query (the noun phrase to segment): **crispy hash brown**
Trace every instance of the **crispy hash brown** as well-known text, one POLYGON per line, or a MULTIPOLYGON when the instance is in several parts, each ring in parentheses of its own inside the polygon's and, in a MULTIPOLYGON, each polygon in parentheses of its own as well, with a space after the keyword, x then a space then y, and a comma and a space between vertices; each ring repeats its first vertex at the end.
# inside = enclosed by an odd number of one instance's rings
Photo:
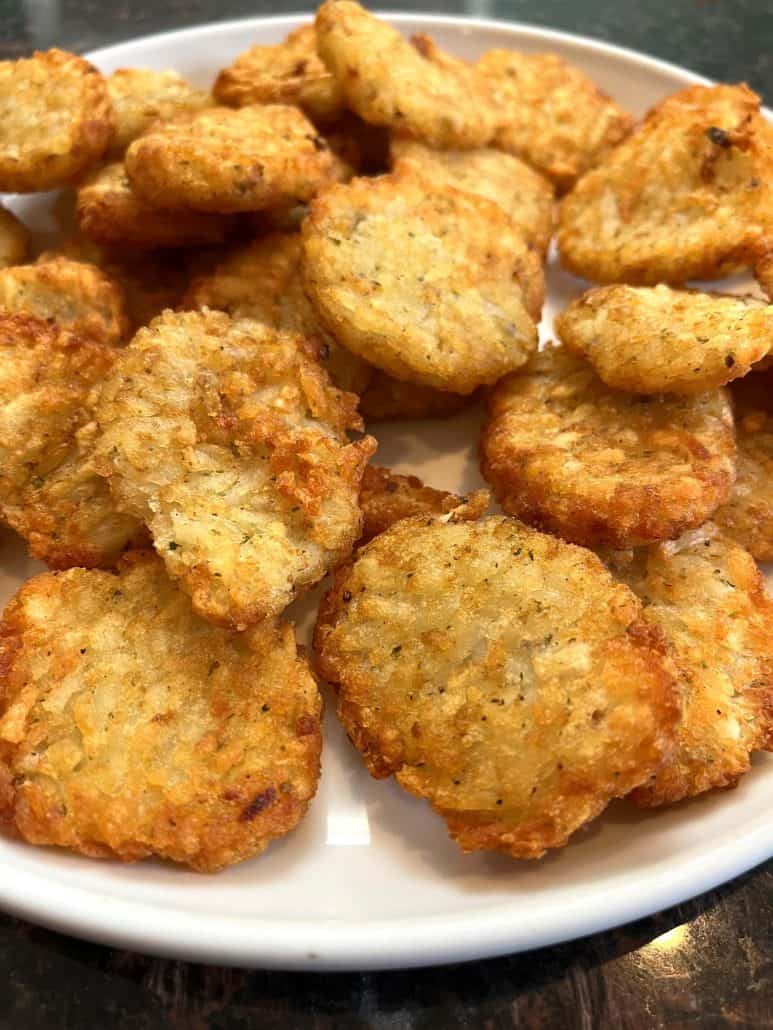
POLYGON ((389 175, 374 179, 361 178, 331 189, 315 200, 302 228, 304 286, 323 324, 344 346, 396 378, 464 395, 522 365, 537 346, 536 324, 544 295, 544 277, 540 261, 498 205, 483 198, 446 187, 428 191, 424 182, 412 175, 389 175))
POLYGON ((735 450, 732 413, 727 395, 721 389, 689 398, 636 396, 610 390, 598 379, 591 367, 561 348, 551 348, 538 354, 523 371, 499 382, 490 399, 489 419, 481 435, 482 470, 504 510, 536 526, 580 544, 626 547, 672 538, 702 524, 730 494, 735 474, 735 450))
POLYGON ((193 279, 182 302, 182 307, 198 310, 209 308, 224 311, 234 317, 245 317, 255 319, 275 329, 280 329, 323 340, 320 356, 333 381, 339 388, 357 393, 364 389, 372 377, 372 368, 364 361, 341 346, 321 328, 317 317, 303 290, 301 280, 301 241, 298 233, 275 233, 268 234, 234 250, 208 274, 193 279))
POLYGON ((679 672, 683 696, 683 712, 674 755, 632 794, 633 801, 645 807, 672 803, 716 787, 732 787, 749 768, 749 754, 758 749, 773 750, 773 604, 766 594, 764 582, 750 554, 709 524, 674 541, 635 552, 616 553, 608 557, 610 567, 643 601, 645 618, 665 633, 679 672))
POLYGON ((547 251, 552 231, 554 194, 551 184, 541 175, 515 156, 490 148, 481 148, 473 150, 436 150, 416 141, 402 137, 393 137, 390 148, 393 166, 399 172, 414 168, 418 174, 442 186, 449 186, 488 198, 498 204, 510 217, 526 238, 541 254, 547 251))
POLYGON ((756 299, 671 289, 664 285, 637 288, 620 284, 592 289, 575 299, 556 321, 556 331, 568 349, 589 361, 601 379, 612 388, 646 394, 667 392, 690 395, 712 390, 748 373, 752 365, 766 355, 773 344, 773 308, 756 299))
POLYGON ((259 105, 237 109, 215 107, 158 124, 129 146, 125 160, 126 171, 132 187, 148 205, 163 208, 188 208, 217 213, 254 211, 308 200, 335 179, 339 170, 332 151, 298 108, 279 105, 259 105))
POLYGON ((76 209, 79 226, 84 235, 97 243, 110 246, 148 249, 224 242, 231 224, 226 216, 190 210, 167 211, 147 206, 131 188, 122 162, 115 162, 97 169, 78 188, 76 209))
POLYGON ((734 406, 738 454, 737 459, 737 475, 731 498, 714 514, 714 519, 725 533, 742 545, 759 561, 773 561, 773 373, 768 372, 756 373, 732 385, 731 392, 734 406))
POLYGON ((398 474, 380 466, 368 465, 363 475, 359 501, 363 514, 363 525, 361 542, 367 542, 389 528, 397 521, 419 515, 441 515, 453 512, 455 521, 474 520, 485 514, 489 504, 489 496, 486 490, 476 491, 465 497, 427 486, 416 476, 398 474))
POLYGON ((324 330, 302 287, 301 274, 301 239, 297 233, 277 232, 267 234, 233 251, 208 274, 193 279, 180 305, 185 309, 211 308, 224 311, 234 317, 254 318, 276 329, 283 329, 322 340, 320 357, 334 384, 340 389, 361 394, 360 413, 368 420, 438 417, 455 413, 470 403, 470 398, 395 379, 377 369, 338 343, 331 334, 324 330))
POLYGON ((20 264, 27 256, 29 245, 29 233, 25 225, 10 211, 0 204, 0 268, 20 264))
POLYGON ((107 148, 113 131, 111 109, 105 80, 95 67, 81 58, 61 50, 52 49, 21 60, 0 62, 0 192, 23 193, 47 190, 67 185, 71 179, 96 162, 107 148))
POLYGON ((129 327, 124 294, 119 284, 94 265, 70 260, 63 257, 48 257, 33 264, 15 266, 0 270, 0 314, 30 315, 42 320, 51 320, 84 338, 111 345, 120 344, 127 336, 129 327))
POLYGON ((316 31, 314 25, 304 25, 292 31, 282 43, 271 46, 254 46, 238 56, 231 66, 219 72, 212 91, 218 102, 237 107, 253 104, 269 103, 292 104, 301 107, 310 118, 321 123, 333 121, 344 110, 343 90, 317 54, 316 31))
POLYGON ((475 66, 489 80, 500 114, 500 122, 494 141, 496 146, 523 159, 550 178, 561 192, 569 189, 582 174, 595 165, 630 133, 633 123, 632 116, 604 93, 580 70, 554 54, 528 54, 499 49, 486 52, 475 66))
POLYGON ((570 835, 604 809, 609 801, 643 783, 670 753, 679 711, 673 676, 659 632, 643 621, 640 603, 626 587, 616 583, 593 554, 500 516, 475 522, 453 522, 453 514, 440 518, 419 517, 399 522, 362 549, 352 565, 340 571, 321 608, 314 641, 322 674, 338 685, 338 715, 374 777, 394 776, 405 789, 430 801, 463 851, 497 849, 519 858, 539 858, 548 848, 563 847, 570 835))
POLYGON ((600 282, 628 282, 634 284, 679 283, 693 279, 717 279, 740 265, 753 265, 758 250, 773 229, 773 153, 759 108, 759 97, 745 86, 690 86, 667 98, 649 112, 642 125, 598 166, 585 175, 559 207, 558 245, 562 264, 577 275, 600 282))
POLYGON ((170 70, 161 71, 143 68, 123 68, 115 71, 106 81, 113 113, 114 131, 109 152, 110 157, 117 158, 122 156, 128 145, 150 128, 157 121, 166 121, 179 114, 195 112, 213 105, 212 96, 205 91, 195 89, 179 74, 170 70))
POLYGON ((141 529, 133 518, 118 514, 103 480, 95 474, 86 426, 92 416, 89 395, 91 388, 109 373, 117 351, 96 341, 82 339, 55 324, 25 315, 0 316, 0 513, 5 521, 27 540, 31 554, 55 567, 110 565, 141 529))
POLYGON ((134 861, 154 854, 209 873, 261 853, 272 839, 285 835, 299 822, 316 790, 320 768, 322 702, 306 660, 298 653, 292 627, 271 618, 241 635, 206 624, 192 612, 189 599, 167 579, 161 561, 148 551, 128 554, 116 573, 81 570, 39 576, 26 583, 5 611, 0 626, 0 818, 32 844, 54 844, 93 857, 134 861))
POLYGON ((145 522, 170 575, 192 596, 194 609, 208 620, 240 628, 278 612, 348 556, 361 531, 361 514, 357 501, 363 468, 376 443, 369 437, 347 445, 346 429, 359 426, 355 396, 335 390, 316 359, 314 347, 301 337, 269 329, 255 320, 233 320, 219 311, 165 313, 140 331, 122 354, 102 390, 96 413, 102 434, 97 447, 99 472, 108 477, 117 508, 145 522))
POLYGON ((487 80, 472 66, 440 51, 428 36, 417 35, 409 42, 394 28, 365 10, 353 0, 328 0, 318 8, 316 19, 317 45, 320 55, 343 91, 348 106, 365 121, 409 134, 433 146, 466 148, 482 146, 490 141, 496 129, 497 113, 487 80))

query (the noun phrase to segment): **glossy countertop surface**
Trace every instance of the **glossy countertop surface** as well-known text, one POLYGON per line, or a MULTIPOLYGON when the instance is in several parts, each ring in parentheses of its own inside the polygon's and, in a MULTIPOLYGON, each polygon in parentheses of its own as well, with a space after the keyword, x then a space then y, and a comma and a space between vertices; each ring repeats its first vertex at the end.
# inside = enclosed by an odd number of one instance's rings
MULTIPOLYGON (((375 1028, 379 1030, 531 1027, 584 1028, 756 1028, 773 1026, 773 861, 721 888, 649 919, 580 941, 513 957, 436 969, 349 975, 291 974, 238 970, 152 958, 77 941, 0 914, 0 1028, 116 1027, 125 1030, 237 1028, 375 1028)), ((427 0, 419 5, 395 1, 382 7, 515 20, 585 34, 637 49, 724 81, 745 80, 773 103, 773 0, 652 0, 638 5, 609 0, 472 0, 468 3, 427 0)), ((302 11, 300 2, 251 3, 247 0, 60 0, 0 0, 0 57, 8 58, 53 45, 84 51, 144 34, 229 18, 302 11)))

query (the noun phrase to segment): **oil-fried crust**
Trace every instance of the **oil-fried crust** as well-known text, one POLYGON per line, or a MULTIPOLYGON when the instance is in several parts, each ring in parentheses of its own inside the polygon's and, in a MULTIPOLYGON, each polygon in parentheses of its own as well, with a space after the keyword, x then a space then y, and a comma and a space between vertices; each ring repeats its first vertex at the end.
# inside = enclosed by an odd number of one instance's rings
POLYGON ((551 348, 538 354, 524 371, 501 381, 491 395, 488 421, 481 434, 481 468, 504 510, 535 526, 580 544, 628 547, 676 537, 685 530, 699 527, 730 494, 735 474, 735 448, 731 407, 723 389, 688 398, 635 396, 611 390, 598 379, 591 367, 561 348, 551 348))
POLYGON ((757 96, 745 86, 691 86, 676 93, 652 109, 638 129, 580 181, 559 207, 558 245, 562 264, 573 273, 600 282, 627 282, 640 285, 719 278, 741 265, 753 265, 773 226, 773 149, 769 146, 757 96))
POLYGON ((747 374, 753 364, 765 356, 773 343, 773 308, 756 299, 672 289, 662 284, 653 288, 616 285, 591 289, 576 299, 556 320, 556 330, 565 346, 590 362, 601 379, 610 387, 642 394, 673 393, 691 395, 714 389, 747 374))
POLYGON ((389 175, 377 179, 363 178, 333 188, 315 200, 302 227, 304 287, 323 324, 343 345, 396 378, 464 395, 522 365, 536 348, 536 324, 544 295, 544 277, 540 261, 499 206, 483 198, 446 187, 428 191, 425 183, 414 175, 389 175))
POLYGON ((659 632, 643 621, 640 603, 626 587, 616 583, 593 554, 499 516, 472 522, 453 522, 453 515, 436 518, 419 517, 402 521, 360 550, 354 564, 340 571, 321 608, 314 640, 321 672, 339 686, 338 715, 374 777, 394 776, 405 789, 431 802, 462 850, 497 849, 519 858, 539 858, 549 848, 564 846, 572 833, 603 810, 609 801, 645 781, 671 751, 679 710, 673 674, 659 632))
POLYGON ((40 319, 51 320, 81 337, 101 343, 116 345, 126 339, 129 327, 124 294, 118 283, 94 265, 61 257, 50 257, 29 265, 23 265, 0 269, 0 314, 30 315, 40 319))
POLYGON ((138 538, 141 527, 135 519, 117 513, 106 485, 93 471, 88 424, 92 416, 89 392, 110 370, 117 354, 113 348, 80 338, 50 322, 24 315, 0 316, 0 511, 4 520, 27 540, 31 554, 54 567, 111 565, 129 542, 138 538))
POLYGON ((730 500, 715 512, 714 521, 731 537, 742 545, 759 561, 773 561, 773 371, 759 372, 755 371, 748 377, 734 384, 731 388, 735 416, 737 449, 737 476, 730 500))
POLYGON ((541 175, 515 156, 492 148, 482 148, 471 150, 438 150, 404 137, 392 137, 390 150, 394 169, 399 172, 415 168, 416 172, 433 182, 459 189, 488 198, 496 203, 509 215, 528 241, 541 253, 546 253, 552 233, 554 194, 551 184, 541 175))
POLYGON ((148 551, 130 553, 115 574, 78 569, 39 576, 27 583, 6 609, 0 627, 0 770, 9 786, 0 796, 0 818, 30 843, 58 845, 92 857, 134 861, 154 854, 209 873, 261 853, 271 840, 287 833, 301 820, 316 790, 320 771, 322 700, 306 660, 298 651, 292 627, 272 618, 241 634, 208 625, 192 612, 189 599, 167 579, 161 562, 148 551))
POLYGON ((29 246, 29 232, 26 227, 17 216, 0 204, 0 268, 20 264, 27 257, 29 246))
POLYGON ((360 396, 359 411, 366 422, 411 419, 427 419, 448 417, 461 411, 476 401, 477 393, 461 395, 395 379, 375 368, 360 396))
POLYGON ((315 122, 327 123, 335 119, 344 109, 343 91, 317 53, 316 31, 314 25, 304 25, 292 31, 282 43, 271 46, 254 46, 238 56, 233 64, 219 72, 212 91, 218 102, 237 107, 262 103, 294 104, 302 108, 315 122))
POLYGON ((354 396, 336 390, 317 361, 313 345, 301 337, 274 331, 254 320, 232 320, 222 312, 166 312, 141 331, 121 354, 103 389, 95 412, 102 434, 97 446, 98 472, 108 477, 117 508, 145 522, 171 576, 192 596, 195 611, 215 623, 243 627, 278 612, 348 556, 361 530, 361 513, 357 502, 362 471, 376 444, 370 437, 346 445, 346 428, 360 426, 354 396))
POLYGON ((669 804, 713 788, 734 786, 748 768, 752 751, 773 749, 773 604, 766 594, 764 582, 751 556, 710 523, 676 540, 636 552, 618 552, 605 556, 609 566, 643 601, 645 618, 666 634, 679 675, 683 701, 683 713, 674 754, 646 783, 633 792, 632 800, 645 807, 669 804))
POLYGON ((328 0, 318 9, 316 20, 318 52, 343 91, 348 106, 367 122, 404 132, 435 146, 465 148, 483 146, 493 138, 497 123, 497 113, 487 80, 472 66, 440 51, 428 36, 417 35, 409 42, 394 28, 376 17, 351 0, 328 0))
POLYGON ((80 229, 88 238, 102 245, 146 249, 185 246, 195 244, 223 243, 232 225, 227 216, 189 210, 166 210, 148 207, 131 188, 122 162, 113 162, 95 171, 82 183, 77 192, 76 212, 80 229))
POLYGON ((341 169, 330 148, 298 108, 279 105, 258 105, 238 109, 215 107, 159 124, 130 145, 125 158, 126 173, 133 188, 148 205, 163 208, 187 208, 218 213, 253 211, 274 207, 286 207, 297 201, 307 201, 336 178, 341 169))
POLYGON ((158 120, 166 121, 180 114, 198 111, 213 105, 212 96, 206 91, 195 89, 179 74, 170 70, 161 71, 143 68, 120 68, 107 78, 106 83, 113 111, 114 131, 108 155, 113 158, 121 157, 129 144, 145 132, 158 120))
POLYGON ((369 465, 365 469, 361 486, 359 503, 363 513, 363 525, 360 543, 367 542, 389 528, 397 521, 419 515, 441 515, 453 512, 455 521, 474 520, 485 514, 489 505, 489 493, 484 490, 475 491, 466 497, 427 486, 417 476, 397 474, 384 467, 369 465))
POLYGON ((300 268, 301 242, 298 233, 276 232, 268 234, 234 250, 207 275, 197 277, 191 282, 182 302, 182 308, 198 310, 209 308, 224 311, 234 317, 245 317, 255 319, 275 329, 285 330, 321 340, 320 356, 335 385, 344 390, 358 393, 365 388, 374 373, 370 365, 338 344, 332 336, 323 330, 315 313, 302 288, 300 268))
POLYGON ((580 176, 595 165, 632 131, 633 117, 603 92, 580 70, 553 54, 528 54, 499 49, 487 52, 476 64, 477 69, 489 79, 500 114, 500 124, 494 140, 496 146, 525 160, 552 180, 560 191, 568 190, 580 176))
POLYGON ((48 190, 64 185, 99 159, 109 144, 113 129, 111 109, 105 80, 95 67, 81 58, 61 50, 52 49, 21 60, 0 62, 0 192, 22 193, 48 190))

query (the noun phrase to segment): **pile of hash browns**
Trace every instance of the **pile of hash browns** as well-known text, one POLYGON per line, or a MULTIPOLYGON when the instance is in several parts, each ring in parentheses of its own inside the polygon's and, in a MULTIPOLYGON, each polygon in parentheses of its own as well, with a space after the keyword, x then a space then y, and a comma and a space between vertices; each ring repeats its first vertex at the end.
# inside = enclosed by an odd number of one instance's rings
POLYGON ((25 842, 128 863, 153 856, 209 873, 254 857, 301 822, 318 789, 322 751, 323 679, 365 770, 425 800, 463 852, 490 850, 529 860, 564 846, 615 799, 651 809, 738 784, 756 751, 773 750, 773 605, 757 562, 773 560, 773 132, 746 84, 691 86, 663 99, 639 121, 560 56, 493 50, 471 62, 442 51, 427 34, 408 38, 352 0, 325 0, 313 20, 273 46, 251 46, 202 89, 173 70, 125 68, 106 76, 81 57, 56 49, 0 64, 0 193, 56 191, 62 231, 56 245, 36 238, 10 206, 0 206, 0 523, 50 569, 23 584, 0 618, 0 830, 25 842), (464 496, 372 462, 384 422, 448 420, 474 405, 485 409, 479 440, 458 438, 469 418, 449 422, 449 450, 477 446, 485 488, 464 496), (575 296, 556 320, 554 342, 537 342, 549 259, 577 277, 575 296), (324 583, 311 651, 298 645, 290 604, 324 583), (745 269, 757 277, 754 294, 740 295, 718 281, 745 269))

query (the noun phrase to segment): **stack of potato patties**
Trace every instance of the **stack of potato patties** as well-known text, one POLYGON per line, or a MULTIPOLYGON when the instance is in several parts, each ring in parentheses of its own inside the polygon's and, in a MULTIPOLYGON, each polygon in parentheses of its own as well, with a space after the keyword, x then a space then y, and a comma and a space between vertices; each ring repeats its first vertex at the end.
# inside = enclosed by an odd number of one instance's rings
POLYGON ((760 370, 773 343, 773 310, 762 300, 686 290, 680 284, 754 266, 764 287, 773 275, 773 150, 757 97, 744 86, 691 87, 660 103, 640 125, 578 70, 553 55, 493 50, 472 64, 443 52, 424 34, 409 39, 350 0, 330 0, 281 44, 248 49, 203 93, 172 72, 122 68, 106 78, 80 58, 56 50, 0 65, 0 190, 20 193, 58 188, 74 199, 75 227, 28 265, 29 233, 7 210, 0 223, 0 516, 52 570, 22 586, 0 623, 0 820, 27 840, 126 861, 154 854, 210 871, 256 854, 299 822, 317 788, 321 746, 321 695, 284 608, 334 571, 314 632, 315 665, 336 686, 338 715, 370 771, 428 800, 463 850, 494 849, 528 859, 560 845, 618 796, 656 805, 738 782, 755 750, 773 747, 773 610, 754 559, 773 558, 771 373, 760 370), (381 420, 450 417, 485 395, 490 409, 480 442, 483 470, 505 515, 489 515, 485 490, 463 498, 369 464, 381 420), (537 347, 557 196, 559 258, 571 272, 605 284, 578 297, 557 321, 562 346, 537 347))

